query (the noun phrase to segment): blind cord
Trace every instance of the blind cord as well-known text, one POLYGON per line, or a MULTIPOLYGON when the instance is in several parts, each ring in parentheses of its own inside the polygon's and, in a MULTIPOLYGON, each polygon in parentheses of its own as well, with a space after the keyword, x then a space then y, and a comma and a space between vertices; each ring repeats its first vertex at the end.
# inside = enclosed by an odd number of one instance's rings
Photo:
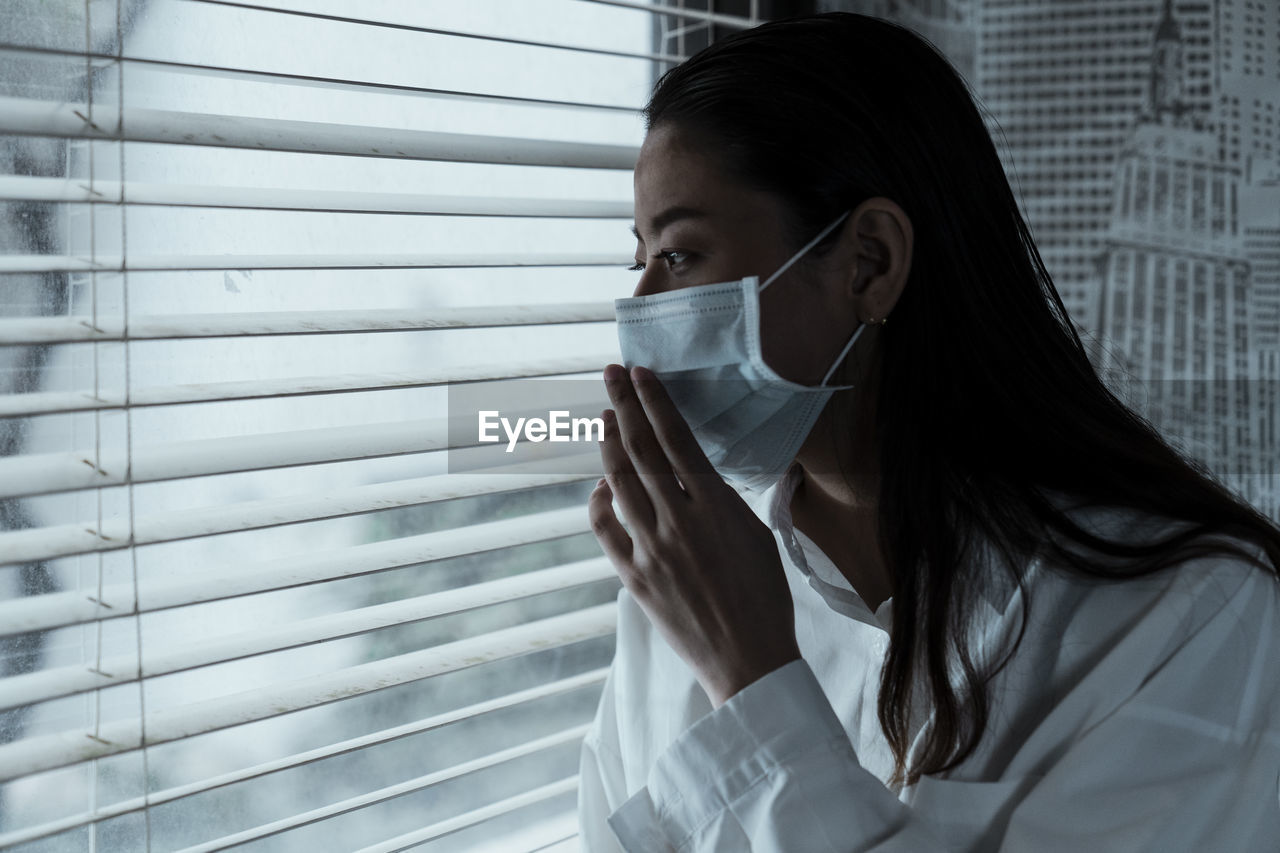
MULTIPOLYGON (((143 672, 143 645, 135 524, 135 488, 132 465, 133 440, 131 394, 131 343, 129 334, 130 312, 130 280, 127 262, 127 211, 125 195, 126 169, 125 144, 118 141, 121 218, 122 293, 124 364, 124 389, 126 440, 126 466, 125 479, 128 501, 129 536, 128 541, 134 599, 133 603, 139 704, 139 732, 143 770, 143 812, 146 852, 151 853, 152 841, 150 798, 151 779, 148 748, 146 694, 143 672)), ((118 90, 117 139, 123 140, 125 108, 122 0, 117 0, 115 37, 118 90)))
MULTIPOLYGON (((92 61, 88 54, 92 51, 92 24, 90 0, 85 0, 85 76, 87 124, 92 127, 94 123, 94 86, 92 61)), ((93 268, 90 272, 91 325, 98 328, 98 277, 96 269, 96 228, 97 206, 91 206, 88 212, 89 228, 89 252, 93 268)), ((93 394, 95 399, 101 399, 100 371, 100 343, 94 341, 92 349, 93 394)), ((92 763, 92 779, 89 789, 91 812, 98 809, 100 777, 100 762, 96 757, 92 763)), ((95 624, 94 662, 90 670, 101 674, 103 643, 103 623, 99 620, 95 624)), ((101 471, 101 411, 95 411, 93 421, 94 443, 94 469, 101 471)), ((92 739, 100 739, 101 723, 101 691, 94 691, 92 710, 92 739)), ((101 604, 103 591, 104 556, 100 551, 95 559, 96 577, 95 602, 101 604)), ((96 524, 94 533, 101 538, 103 527, 103 493, 99 488, 95 493, 96 524)), ((88 168, 90 193, 95 192, 95 147, 93 141, 88 140, 88 168)), ((99 827, 95 820, 88 837, 90 853, 96 853, 99 827)))

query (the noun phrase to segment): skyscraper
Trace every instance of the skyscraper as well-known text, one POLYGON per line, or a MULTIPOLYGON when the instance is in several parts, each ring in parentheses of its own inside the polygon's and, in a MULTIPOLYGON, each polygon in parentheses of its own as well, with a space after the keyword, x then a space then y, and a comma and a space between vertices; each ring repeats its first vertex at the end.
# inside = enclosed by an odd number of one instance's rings
MULTIPOLYGON (((1257 476, 1271 469, 1265 423, 1275 378, 1273 362, 1254 335, 1263 331, 1253 316, 1258 302, 1252 290, 1251 261, 1240 216, 1241 169, 1225 161, 1216 130, 1186 98, 1184 54, 1179 23, 1167 1, 1156 25, 1145 104, 1123 146, 1116 165, 1111 214, 1101 253, 1095 361, 1134 407, 1255 504, 1276 515, 1274 481, 1257 476)), ((1267 242, 1267 233, 1257 234, 1259 246, 1267 242)))
POLYGON ((1095 363, 1125 387, 1141 388, 1141 399, 1133 400, 1137 408, 1169 432, 1182 434, 1190 451, 1214 468, 1249 467, 1239 454, 1252 445, 1235 382, 1250 377, 1250 322, 1249 267, 1231 204, 1237 193, 1237 178, 1217 157, 1213 131, 1161 121, 1151 114, 1138 121, 1119 161, 1109 230, 1105 233, 1097 329, 1102 345, 1095 363))
POLYGON ((1274 518, 1280 518, 1280 426, 1277 422, 1280 411, 1280 165, 1273 162, 1264 170, 1257 160, 1251 160, 1250 180, 1241 187, 1240 198, 1244 251, 1250 265, 1253 320, 1251 329, 1252 373, 1256 380, 1250 384, 1255 390, 1252 413, 1252 426, 1256 442, 1257 473, 1254 477, 1256 490, 1268 497, 1258 504, 1274 518))
POLYGON ((1270 178, 1264 175, 1241 186, 1240 209, 1245 253, 1251 265, 1254 311, 1254 344, 1265 349, 1280 349, 1280 177, 1270 178))
POLYGON ((1150 107, 1153 96, 1151 70, 1154 56, 1179 71, 1176 98, 1190 118, 1207 119, 1212 107, 1212 0, 1182 0, 1162 3, 1155 0, 980 0, 977 9, 977 90, 991 114, 991 130, 1006 166, 1047 267, 1078 326, 1092 330, 1097 324, 1097 263, 1109 225, 1115 164, 1130 135, 1134 117, 1150 107))
POLYGON ((1215 8, 1216 63, 1212 115, 1224 161, 1236 168, 1246 170, 1251 156, 1273 161, 1280 153, 1280 3, 1275 0, 1217 0, 1215 8))

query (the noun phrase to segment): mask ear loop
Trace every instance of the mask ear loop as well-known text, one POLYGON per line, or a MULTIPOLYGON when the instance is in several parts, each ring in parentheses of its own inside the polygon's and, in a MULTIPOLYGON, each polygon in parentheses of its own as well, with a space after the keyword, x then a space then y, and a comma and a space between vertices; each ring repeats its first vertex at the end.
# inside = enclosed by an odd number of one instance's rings
MULTIPOLYGON (((853 210, 845 211, 795 254, 760 286, 758 292, 762 292, 767 287, 817 243, 841 223, 853 210)), ((831 375, 841 363, 860 335, 865 328, 865 324, 860 324, 829 369, 819 386, 825 386, 831 375)))
POLYGON ((762 292, 767 287, 818 242, 845 219, 853 210, 848 210, 843 213, 800 250, 760 286, 758 292, 762 292))
POLYGON ((853 334, 827 372, 819 386, 825 386, 828 380, 842 362, 854 344, 857 339, 866 328, 866 324, 860 323, 858 328, 853 334))

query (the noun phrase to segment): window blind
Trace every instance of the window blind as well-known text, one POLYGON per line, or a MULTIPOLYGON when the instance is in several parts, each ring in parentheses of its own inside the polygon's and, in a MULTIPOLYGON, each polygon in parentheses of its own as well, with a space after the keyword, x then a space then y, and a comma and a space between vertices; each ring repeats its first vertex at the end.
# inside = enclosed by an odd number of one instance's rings
POLYGON ((759 22, 755 2, 736 13, 620 0, 442 1, 12 0, 0 42, 0 519, 0 848, 19 850, 575 850, 577 753, 612 655, 618 580, 590 534, 584 501, 597 473, 566 470, 552 460, 485 472, 501 453, 450 432, 446 390, 456 384, 597 377, 617 355, 611 299, 630 294, 631 171, 644 130, 637 113, 655 77, 712 35, 759 22))

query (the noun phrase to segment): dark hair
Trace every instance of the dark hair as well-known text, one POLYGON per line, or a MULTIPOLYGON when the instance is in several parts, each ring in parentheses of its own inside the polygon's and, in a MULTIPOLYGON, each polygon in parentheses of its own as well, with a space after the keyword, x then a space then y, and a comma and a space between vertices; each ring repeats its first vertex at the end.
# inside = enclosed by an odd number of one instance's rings
MULTIPOLYGON (((1099 378, 1038 253, 978 109, 963 79, 929 43, 903 27, 871 17, 836 12, 775 21, 729 35, 661 75, 643 112, 647 128, 668 122, 714 149, 728 177, 779 197, 789 221, 787 243, 796 248, 845 210, 877 195, 894 200, 913 222, 914 244, 909 279, 881 336, 874 442, 879 470, 879 539, 893 579, 893 625, 878 701, 879 720, 895 756, 894 784, 954 768, 976 748, 988 719, 987 684, 1016 651, 1026 627, 1026 610, 1014 646, 992 671, 980 673, 967 640, 980 585, 974 546, 986 541, 1026 595, 1022 574, 1033 554, 1098 578, 1139 576, 1213 552, 1234 554, 1273 574, 1280 563, 1280 528, 1163 439, 1152 425, 1121 402, 1099 378), (1080 506, 1124 507, 1182 524, 1177 533, 1146 544, 1109 540, 1077 525, 1045 492, 1069 495, 1080 506), (906 767, 913 683, 921 666, 935 718, 915 765, 906 767), (1261 545, 1270 566, 1229 537, 1261 545), (965 684, 958 694, 948 673, 958 668, 965 684)), ((817 254, 837 239, 837 230, 814 249, 817 254)))

